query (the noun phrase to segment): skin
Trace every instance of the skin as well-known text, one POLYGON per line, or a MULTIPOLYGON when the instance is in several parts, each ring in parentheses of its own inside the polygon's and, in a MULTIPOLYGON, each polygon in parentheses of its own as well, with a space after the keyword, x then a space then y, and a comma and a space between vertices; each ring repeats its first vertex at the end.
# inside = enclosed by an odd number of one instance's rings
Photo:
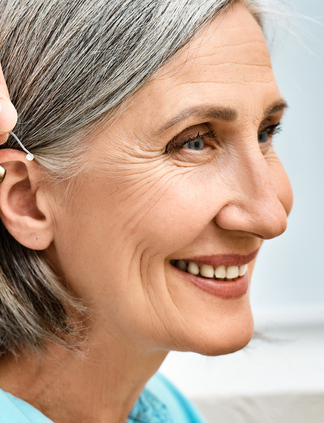
MULTIPOLYGON (((270 140, 262 145, 258 144, 258 133, 280 121, 283 113, 282 107, 263 120, 266 110, 275 103, 283 103, 272 70, 268 51, 261 29, 244 6, 237 3, 205 28, 176 56, 134 95, 116 119, 100 129, 89 141, 91 148, 87 154, 86 171, 77 178, 67 192, 64 186, 46 187, 40 183, 42 173, 35 162, 27 162, 24 154, 7 150, 0 153, 1 164, 7 164, 8 176, 0 191, 1 216, 7 227, 22 244, 34 249, 44 249, 56 270, 67 282, 76 295, 88 302, 92 314, 88 322, 88 339, 81 354, 70 353, 52 345, 36 359, 31 352, 14 361, 9 358, 0 363, 0 386, 28 401, 58 423, 124 421, 146 382, 158 368, 169 350, 193 351, 209 355, 225 354, 244 347, 253 335, 253 324, 248 293, 238 298, 225 299, 205 292, 181 277, 169 261, 195 256, 221 254, 247 255, 258 249, 264 240, 280 235, 285 230, 292 203, 291 187, 284 170, 275 154, 270 140), (164 125, 185 109, 199 106, 235 108, 237 118, 231 122, 215 117, 189 114, 185 119, 168 128, 164 125), (217 133, 217 139, 205 138, 205 148, 199 152, 177 147, 172 150, 170 144, 178 146, 189 138, 212 130, 217 133), (24 192, 15 188, 19 176, 30 181, 24 192)), ((250 280, 253 267, 251 262, 248 272, 250 280)))
POLYGON ((0 64, 0 144, 4 143, 7 139, 8 133, 13 129, 16 124, 17 120, 17 113, 14 107, 10 101, 9 95, 5 80, 3 74, 2 69, 0 64))

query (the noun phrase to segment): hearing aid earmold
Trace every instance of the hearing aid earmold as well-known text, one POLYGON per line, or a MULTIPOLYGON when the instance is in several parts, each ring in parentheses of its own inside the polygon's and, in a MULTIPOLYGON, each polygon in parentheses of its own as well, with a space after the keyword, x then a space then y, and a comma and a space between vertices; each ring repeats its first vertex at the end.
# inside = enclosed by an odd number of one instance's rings
POLYGON ((5 178, 6 174, 6 169, 1 166, 0 167, 0 184, 2 183, 5 178))

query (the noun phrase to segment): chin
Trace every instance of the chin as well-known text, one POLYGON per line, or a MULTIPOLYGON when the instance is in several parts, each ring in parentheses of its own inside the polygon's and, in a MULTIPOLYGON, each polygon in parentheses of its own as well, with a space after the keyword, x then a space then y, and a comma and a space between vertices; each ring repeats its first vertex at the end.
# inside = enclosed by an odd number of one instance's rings
POLYGON ((216 356, 230 354, 240 350, 244 348, 250 341, 253 335, 253 328, 251 331, 250 329, 242 332, 238 335, 236 339, 232 339, 227 342, 224 342, 224 344, 215 346, 210 345, 206 345, 197 352, 200 354, 207 356, 216 356))
POLYGON ((183 340, 185 345, 176 349, 183 351, 189 351, 201 354, 207 356, 218 356, 232 353, 242 349, 250 342, 254 332, 254 325, 253 318, 250 307, 243 313, 238 313, 233 316, 222 316, 219 324, 215 323, 211 325, 199 328, 195 327, 190 334, 190 339, 183 340))

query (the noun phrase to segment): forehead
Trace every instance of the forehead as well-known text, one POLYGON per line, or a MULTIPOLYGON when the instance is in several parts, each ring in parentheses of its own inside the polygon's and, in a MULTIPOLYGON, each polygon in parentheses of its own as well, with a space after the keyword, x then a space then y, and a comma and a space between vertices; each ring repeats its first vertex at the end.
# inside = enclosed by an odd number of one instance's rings
POLYGON ((180 109, 203 105, 229 107, 235 107, 240 114, 251 113, 251 109, 260 110, 261 115, 269 104, 281 97, 273 75, 269 53, 262 31, 255 19, 245 6, 240 3, 235 3, 231 8, 211 21, 177 54, 161 69, 155 74, 147 84, 140 89, 131 102, 130 108, 134 107, 138 114, 141 107, 141 114, 138 123, 143 119, 153 125, 161 118, 171 119, 180 109))
POLYGON ((225 12, 208 23, 187 46, 162 69, 153 78, 154 83, 160 81, 164 78, 177 80, 192 82, 201 80, 206 75, 206 82, 216 82, 220 84, 229 82, 248 82, 255 81, 254 77, 261 67, 266 78, 267 70, 271 72, 271 62, 269 52, 261 28, 246 7, 242 3, 237 3, 225 12))

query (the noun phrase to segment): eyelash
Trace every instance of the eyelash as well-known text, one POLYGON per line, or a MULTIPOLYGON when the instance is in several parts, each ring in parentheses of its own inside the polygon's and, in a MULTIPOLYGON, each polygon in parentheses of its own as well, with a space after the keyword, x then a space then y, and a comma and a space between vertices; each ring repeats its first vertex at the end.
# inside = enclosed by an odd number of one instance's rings
POLYGON ((214 130, 211 130, 207 132, 202 134, 198 132, 199 133, 195 136, 187 138, 179 147, 180 149, 186 144, 197 139, 208 139, 215 140, 216 136, 216 134, 214 130))
POLYGON ((267 133, 269 137, 273 137, 273 136, 278 134, 282 130, 281 123, 281 122, 276 123, 278 124, 271 125, 259 132, 260 133, 267 131, 267 133))
POLYGON ((181 143, 177 143, 177 137, 170 141, 166 147, 165 151, 166 153, 170 152, 179 151, 188 143, 191 141, 196 141, 194 140, 200 139, 204 140, 205 139, 209 139, 215 141, 217 138, 216 132, 214 130, 210 130, 209 132, 203 133, 198 132, 196 136, 188 137, 181 143))

